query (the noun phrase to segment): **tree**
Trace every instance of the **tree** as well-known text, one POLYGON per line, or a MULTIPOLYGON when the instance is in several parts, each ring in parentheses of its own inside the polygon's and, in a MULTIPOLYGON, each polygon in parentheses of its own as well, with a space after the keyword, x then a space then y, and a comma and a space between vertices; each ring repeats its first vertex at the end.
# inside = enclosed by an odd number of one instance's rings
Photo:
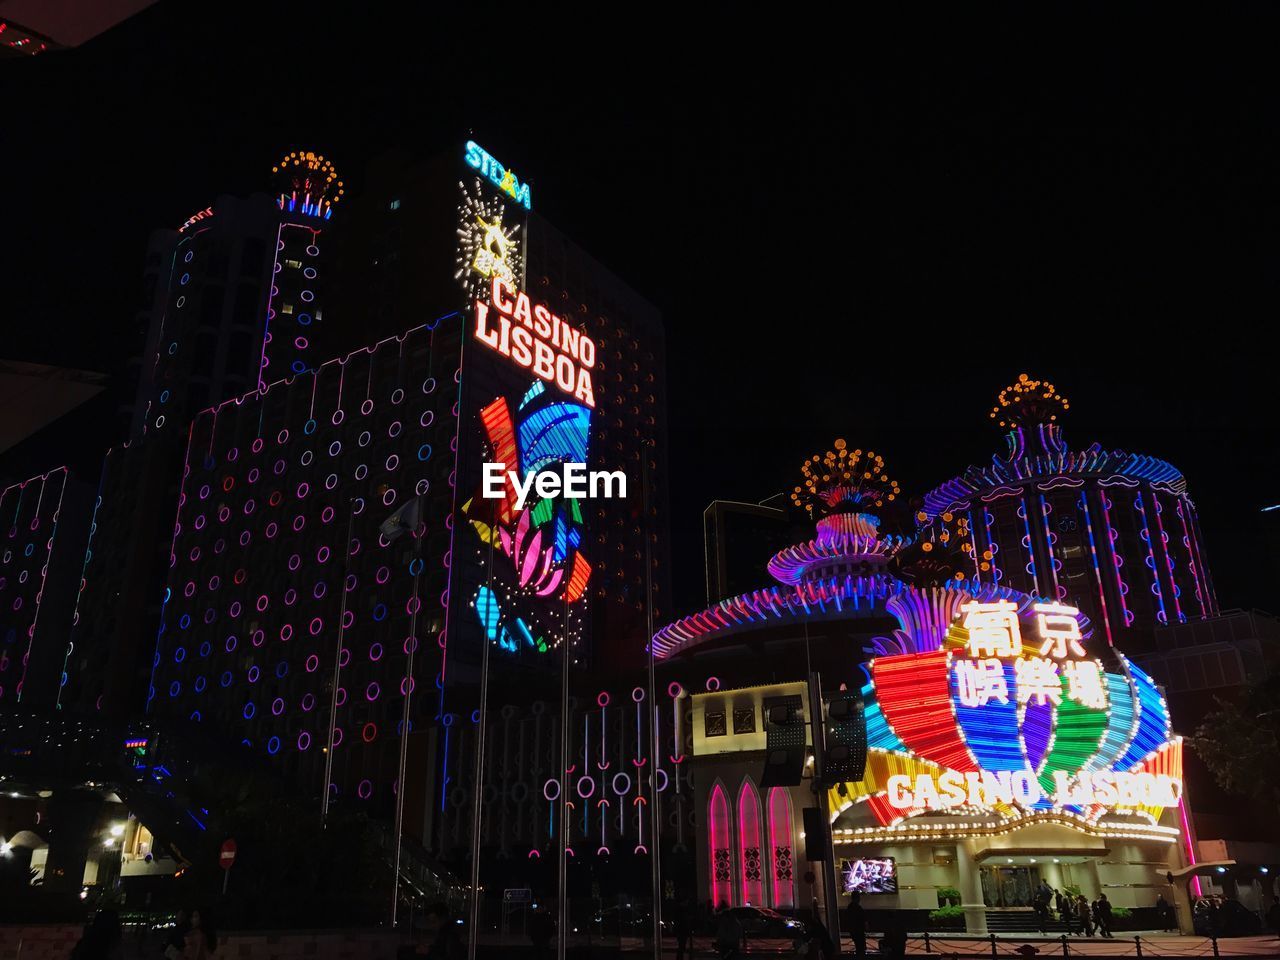
POLYGON ((1280 751, 1280 672, 1274 672, 1251 686, 1239 703, 1218 698, 1216 709, 1207 715, 1197 729, 1190 743, 1225 791, 1268 804, 1272 809, 1280 805, 1280 764, 1275 763, 1280 751))

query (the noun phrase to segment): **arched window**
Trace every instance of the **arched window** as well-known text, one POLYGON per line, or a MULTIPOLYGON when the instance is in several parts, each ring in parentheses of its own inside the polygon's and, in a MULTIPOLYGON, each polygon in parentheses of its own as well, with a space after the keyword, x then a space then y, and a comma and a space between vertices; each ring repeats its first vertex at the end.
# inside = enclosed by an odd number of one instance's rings
POLYGON ((795 907, 792 805, 789 789, 781 787, 774 787, 769 790, 767 799, 769 843, 769 875, 771 879, 772 905, 776 910, 795 907))
POLYGON ((743 903, 755 906, 764 906, 764 872, 762 862, 761 820, 759 795, 749 778, 744 778, 737 800, 738 843, 740 867, 740 887, 743 903))
POLYGON ((710 897, 715 909, 719 909, 723 905, 733 905, 733 853, 728 800, 722 785, 717 781, 712 788, 708 804, 708 834, 710 881, 710 897))

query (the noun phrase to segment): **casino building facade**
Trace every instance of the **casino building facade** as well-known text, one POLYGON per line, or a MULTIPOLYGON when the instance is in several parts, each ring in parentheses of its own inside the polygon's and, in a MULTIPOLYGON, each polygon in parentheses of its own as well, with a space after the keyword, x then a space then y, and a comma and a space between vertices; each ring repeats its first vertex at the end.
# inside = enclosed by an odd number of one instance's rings
MULTIPOLYGON (((662 320, 655 308, 535 211, 531 185, 470 141, 432 161, 380 158, 351 197, 328 159, 294 150, 275 165, 273 194, 221 199, 153 238, 148 254, 136 401, 121 412, 121 441, 105 453, 96 498, 85 498, 78 525, 57 521, 65 469, 3 491, 14 547, 1 570, 0 707, 18 697, 108 724, 144 714, 167 730, 198 730, 283 773, 297 792, 390 822, 403 798, 404 834, 431 853, 459 857, 469 851, 483 651, 488 648, 488 706, 504 758, 486 762, 483 847, 536 862, 556 844, 554 775, 563 750, 612 751, 620 768, 650 744, 650 721, 630 680, 670 590, 666 535, 665 390, 662 320), (510 481, 497 499, 482 495, 483 463, 499 461, 521 478, 571 462, 628 477, 626 496, 585 501, 534 494, 519 504, 510 481), (567 658, 572 678, 571 716, 559 710, 561 663, 567 658), (64 619, 38 618, 39 601, 57 594, 64 619), (38 581, 57 569, 58 592, 38 581)), ((613 790, 614 802, 575 822, 579 851, 649 855, 648 785, 612 776, 588 789, 613 790)))
POLYGON ((807 462, 792 500, 818 521, 814 539, 780 550, 767 565, 776 585, 731 598, 662 628, 654 639, 663 674, 691 692, 689 747, 697 831, 697 892, 703 902, 791 907, 824 899, 822 823, 829 830, 841 905, 854 889, 870 909, 935 910, 955 888, 969 932, 986 932, 989 913, 1029 908, 1032 891, 1041 881, 1091 897, 1105 892, 1115 906, 1148 907, 1159 893, 1173 894, 1166 875, 1184 876, 1195 860, 1182 784, 1182 748, 1160 690, 1067 595, 1044 596, 1004 583, 974 540, 967 515, 949 511, 918 517, 919 527, 903 535, 884 533, 879 518, 901 496, 879 456, 838 443, 807 462), (818 774, 805 725, 815 703, 822 703, 827 741, 843 747, 843 762, 818 774), (831 703, 853 703, 855 720, 836 720, 831 703), (810 672, 822 684, 820 701, 809 690, 810 672))

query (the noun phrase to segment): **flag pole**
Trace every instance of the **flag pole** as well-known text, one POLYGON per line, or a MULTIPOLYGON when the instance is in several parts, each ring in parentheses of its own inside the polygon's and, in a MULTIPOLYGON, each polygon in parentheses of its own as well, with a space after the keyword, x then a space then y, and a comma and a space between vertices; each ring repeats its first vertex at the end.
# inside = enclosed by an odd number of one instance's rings
POLYGON ((414 528, 409 532, 415 542, 410 566, 413 577, 413 603, 410 633, 407 643, 406 667, 402 693, 404 697, 400 734, 398 777, 397 781, 394 835, 394 868, 391 925, 394 930, 397 922, 398 899, 403 831, 404 798, 406 786, 407 759, 411 717, 411 702, 414 684, 413 669, 416 649, 418 644, 416 628, 420 604, 419 591, 420 576, 422 568, 421 547, 423 538, 421 496, 413 512, 414 528))
POLYGON ((344 643, 345 621, 347 610, 347 581, 349 573, 354 520, 354 498, 348 501, 348 521, 346 545, 344 557, 340 613, 333 671, 328 739, 325 755, 325 768, 321 814, 323 827, 327 827, 327 819, 332 788, 332 773, 335 745, 337 700, 340 681, 341 660, 344 643))

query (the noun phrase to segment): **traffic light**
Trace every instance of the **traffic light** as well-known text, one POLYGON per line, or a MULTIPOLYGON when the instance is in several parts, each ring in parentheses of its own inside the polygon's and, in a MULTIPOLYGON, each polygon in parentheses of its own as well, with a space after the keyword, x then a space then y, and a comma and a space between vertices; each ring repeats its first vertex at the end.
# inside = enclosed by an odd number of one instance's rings
POLYGON ((826 861, 829 849, 828 824, 821 810, 815 807, 805 807, 802 811, 804 831, 804 852, 805 860, 811 862, 821 862, 826 861))
POLYGON ((760 788, 798 785, 801 781, 806 759, 807 725, 803 716, 803 697, 796 695, 766 698, 763 704, 765 720, 766 744, 766 758, 764 771, 760 781, 760 788))
POLYGON ((826 750, 821 779, 822 785, 828 787, 847 782, 856 782, 863 779, 867 753, 867 739, 864 706, 859 692, 841 690, 833 695, 828 705, 826 731, 826 750))

